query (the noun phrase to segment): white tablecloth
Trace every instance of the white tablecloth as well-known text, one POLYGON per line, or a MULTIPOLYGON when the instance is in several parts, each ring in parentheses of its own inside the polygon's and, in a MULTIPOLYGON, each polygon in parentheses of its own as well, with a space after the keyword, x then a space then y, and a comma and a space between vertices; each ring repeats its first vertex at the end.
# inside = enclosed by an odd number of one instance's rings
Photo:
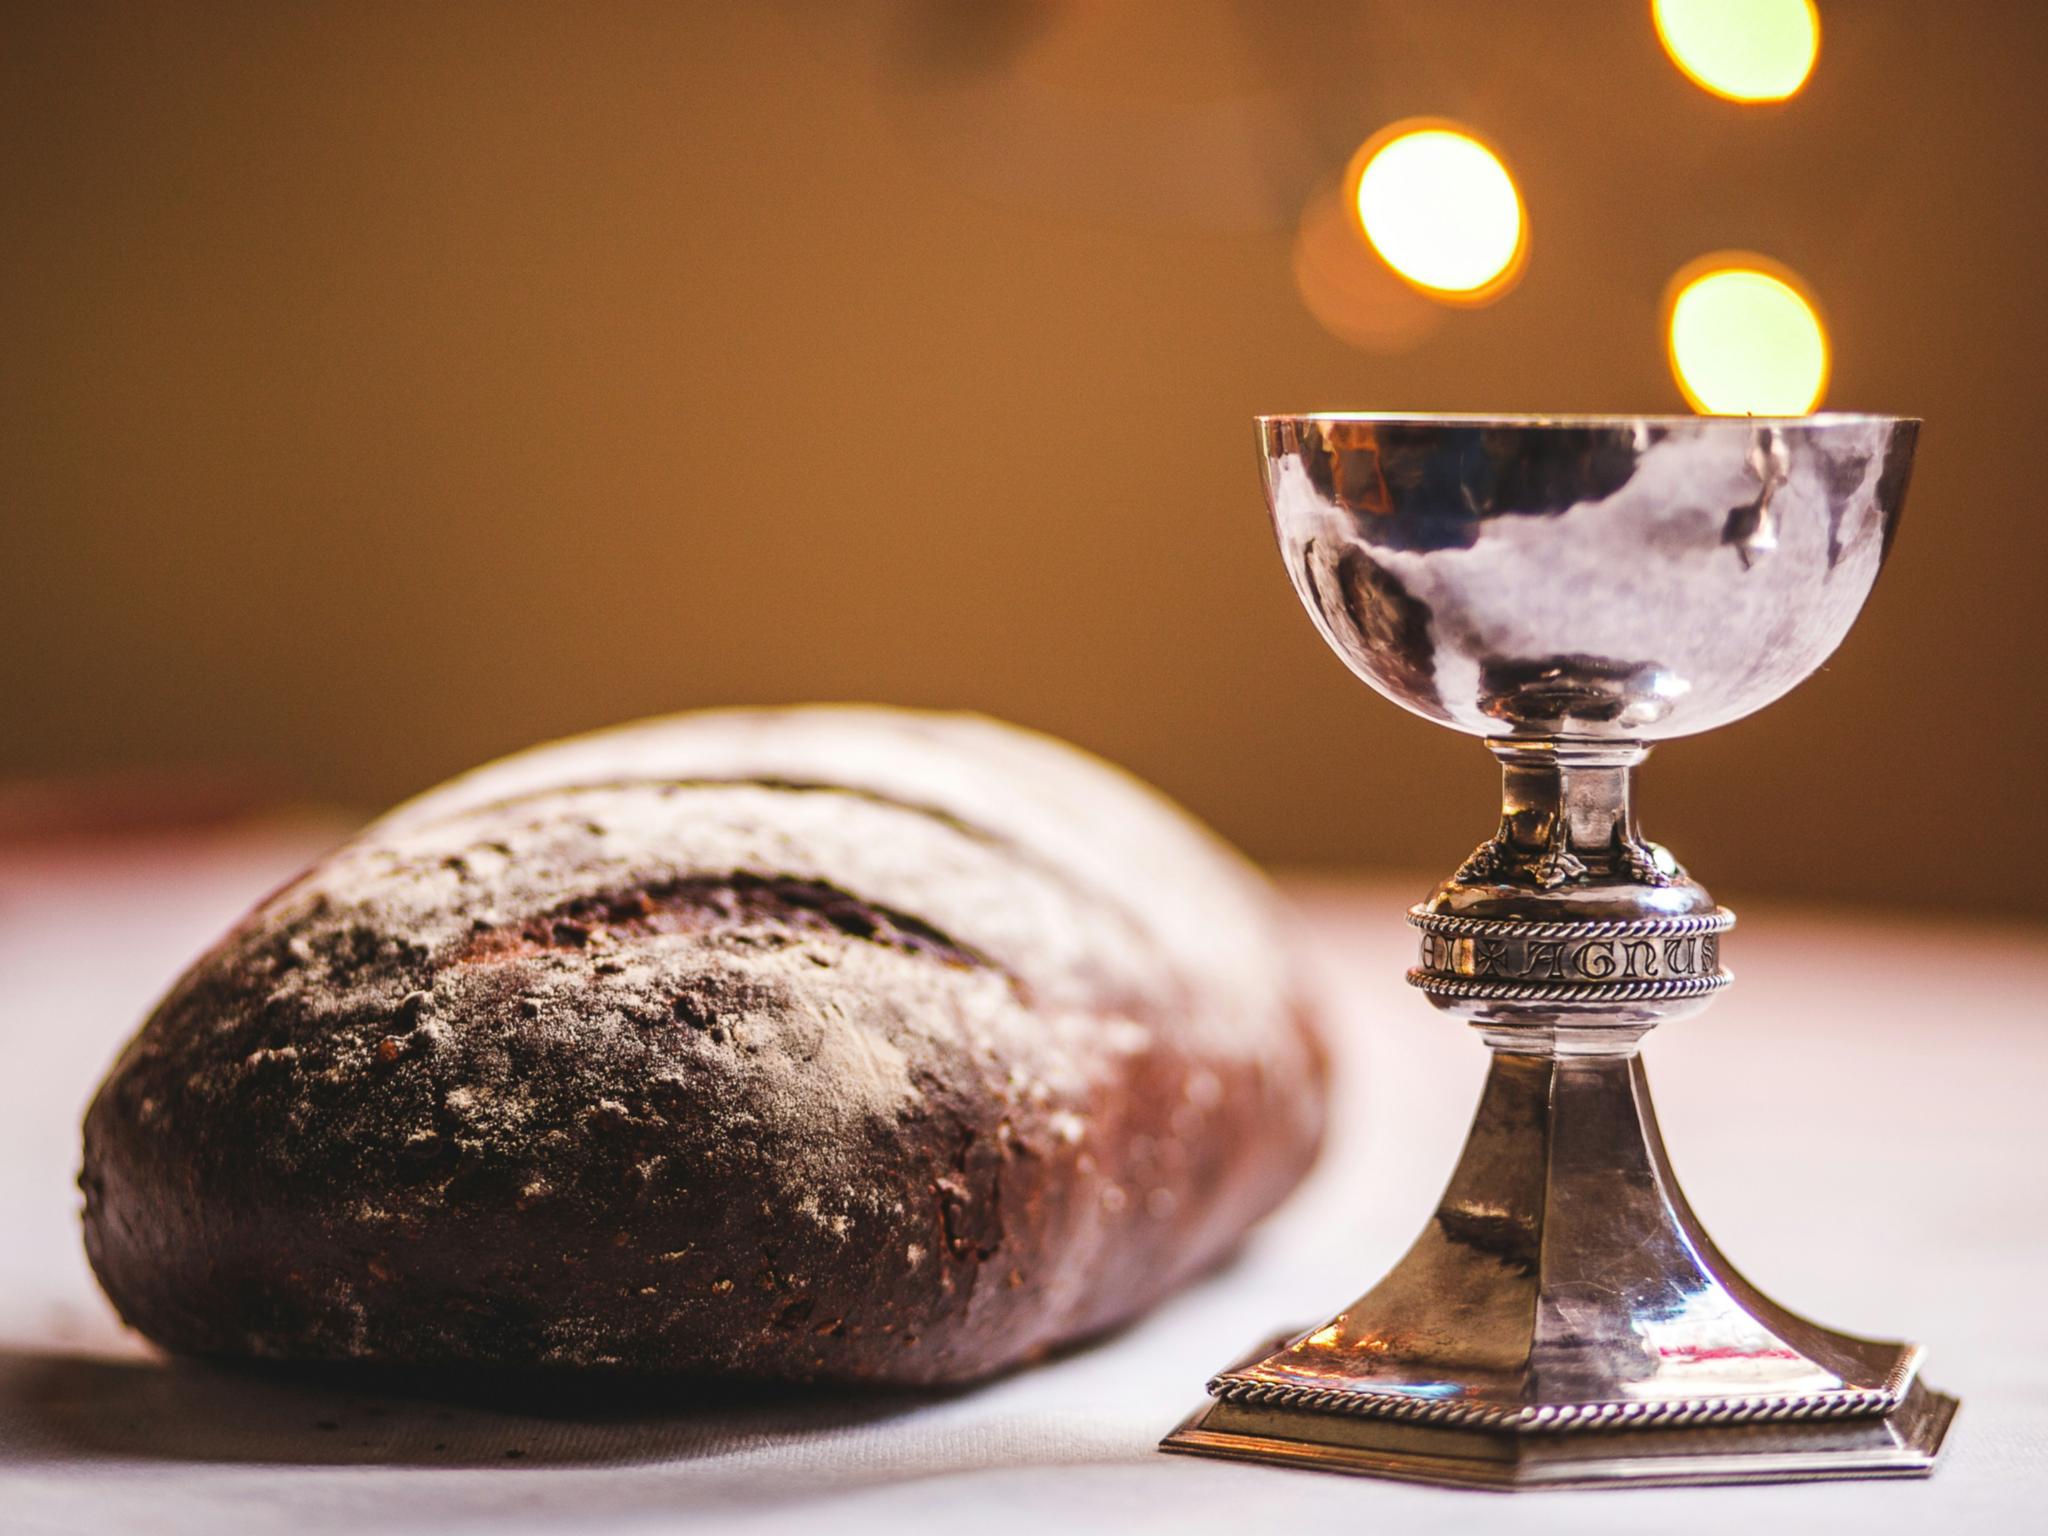
POLYGON ((1208 1372, 1278 1326, 1327 1314, 1367 1286, 1425 1221, 1458 1148, 1483 1071, 1483 1049, 1403 988, 1405 887, 1295 886, 1339 1014, 1344 1083, 1333 1146, 1313 1182, 1260 1232, 1240 1260, 1115 1339, 977 1391, 933 1399, 821 1398, 806 1402, 559 1412, 414 1400, 168 1362, 122 1330, 94 1286, 77 1240, 76 1127, 85 1101, 119 1043, 176 969, 309 851, 305 832, 125 844, 61 857, 0 854, 0 1531, 573 1531, 784 1529, 1026 1531, 1500 1530, 1598 1532, 1854 1529, 1861 1533, 2048 1527, 2048 935, 1750 907, 1728 951, 1741 983, 1702 1018, 1662 1030, 1648 1050, 1667 1136, 1696 1208, 1755 1282, 1835 1326, 1926 1342, 1931 1380, 1965 1399, 1944 1464, 1932 1481, 1503 1497, 1163 1455, 1153 1445, 1196 1402, 1208 1372))

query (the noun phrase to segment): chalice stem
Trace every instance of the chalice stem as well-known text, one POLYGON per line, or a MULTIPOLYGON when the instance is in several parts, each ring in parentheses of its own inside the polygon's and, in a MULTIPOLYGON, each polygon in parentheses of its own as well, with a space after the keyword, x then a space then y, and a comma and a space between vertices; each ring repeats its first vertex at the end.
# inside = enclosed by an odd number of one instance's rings
POLYGON ((1498 830, 1454 877, 1461 883, 1508 882, 1550 890, 1574 881, 1611 874, 1643 884, 1667 885, 1678 867, 1639 837, 1633 804, 1633 770, 1647 755, 1647 747, 1637 743, 1586 742, 1552 738, 1507 738, 1488 742, 1503 768, 1502 812, 1498 830))
POLYGON ((1919 1347, 1832 1332, 1785 1309, 1751 1286, 1718 1251, 1687 1203, 1665 1153, 1638 1047, 1649 1028, 1702 1007, 1730 978, 1719 962, 1719 940, 1735 920, 1636 828, 1631 775, 1648 750, 1642 743, 1517 736, 1487 742, 1503 767, 1502 810, 1497 834, 1409 917, 1422 936, 1412 984, 1476 1028, 1492 1052, 1490 1072, 1462 1155, 1430 1223, 1391 1272, 1338 1316, 1255 1354, 1210 1382, 1214 1405, 1167 1440, 1169 1447, 1497 1487, 1724 1481, 1780 1476, 1918 1475, 1930 1466, 1955 1403, 1918 1383, 1919 1347))
POLYGON ((1832 1333, 1780 1307, 1749 1285, 1722 1257, 1690 1209, 1671 1171, 1635 1045, 1567 1029, 1498 1035, 1488 1080, 1463 1154, 1430 1224, 1392 1272, 1351 1307, 1242 1376, 1275 1386, 1343 1381, 1345 1390, 1403 1398, 1430 1422, 1739 1421, 1787 1416, 1804 1404, 1838 1414, 1884 1412, 1900 1400, 1918 1352, 1832 1333))

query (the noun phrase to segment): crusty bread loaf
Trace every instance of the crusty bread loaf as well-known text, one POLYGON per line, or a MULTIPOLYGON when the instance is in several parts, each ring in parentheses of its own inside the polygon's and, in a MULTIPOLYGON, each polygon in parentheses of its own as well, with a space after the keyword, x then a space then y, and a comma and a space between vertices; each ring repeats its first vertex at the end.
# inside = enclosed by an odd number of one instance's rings
POLYGON ((1070 747, 977 718, 821 707, 679 716, 542 748, 485 768, 401 807, 259 907, 180 981, 116 1064, 87 1115, 83 1180, 87 1251, 126 1320, 168 1348, 197 1354, 400 1364, 595 1367, 770 1379, 931 1382, 973 1379, 1126 1320, 1217 1259, 1300 1178, 1319 1143, 1324 1063, 1291 978, 1270 892, 1236 857, 1148 789, 1070 747))

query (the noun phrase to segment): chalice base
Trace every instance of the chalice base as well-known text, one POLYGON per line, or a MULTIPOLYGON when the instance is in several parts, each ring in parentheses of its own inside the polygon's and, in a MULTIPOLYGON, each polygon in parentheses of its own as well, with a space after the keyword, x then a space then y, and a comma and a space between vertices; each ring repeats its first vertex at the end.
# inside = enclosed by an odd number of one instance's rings
POLYGON ((1915 1382, 1898 1408, 1881 1418, 1683 1428, 1666 1427, 1581 1433, 1519 1433, 1494 1429, 1450 1429, 1335 1413, 1243 1406, 1216 1399, 1195 1412, 1160 1444, 1170 1451, 1492 1491, 1686 1486, 1930 1475, 1958 1401, 1915 1382))
POLYGON ((1918 1381, 1920 1348, 1828 1331, 1778 1306, 1747 1283, 1720 1254, 1693 1215, 1669 1168, 1640 1059, 1633 1050, 1580 1055, 1498 1049, 1466 1149, 1430 1226, 1381 1284, 1323 1326, 1279 1340, 1214 1378, 1209 1402, 1161 1442, 1164 1449, 1471 1487, 1517 1489, 1734 1483, 1929 1474, 1958 1404, 1918 1381))

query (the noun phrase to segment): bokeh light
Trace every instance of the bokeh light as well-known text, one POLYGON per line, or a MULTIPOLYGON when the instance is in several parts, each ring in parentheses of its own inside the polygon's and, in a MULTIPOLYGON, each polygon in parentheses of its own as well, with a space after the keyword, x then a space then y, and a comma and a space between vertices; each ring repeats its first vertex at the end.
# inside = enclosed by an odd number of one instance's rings
POLYGON ((1673 281, 1668 310, 1669 355, 1676 380, 1694 410, 1705 414, 1802 415, 1814 410, 1826 391, 1830 365, 1829 343, 1822 320, 1797 278, 1786 270, 1752 256, 1716 256, 1692 264, 1673 281))
POLYGON ((1368 241, 1394 271, 1431 296, 1457 303, 1484 303, 1503 294, 1518 274, 1527 244, 1522 200, 1506 167, 1491 149, 1463 129, 1445 124, 1401 124, 1380 133, 1356 157, 1354 207, 1368 241))
POLYGON ((1355 348, 1382 356, 1412 351, 1444 323, 1446 310, 1390 270, 1362 236, 1354 207, 1348 206, 1345 190, 1333 181, 1316 188, 1304 206, 1294 245, 1292 266, 1297 291, 1305 307, 1327 332, 1355 348))
POLYGON ((1785 100, 1802 88, 1816 61, 1820 40, 1819 16, 1812 0, 1652 0, 1654 22, 1665 49, 1679 69, 1703 89, 1733 101, 1751 103, 1785 100))

